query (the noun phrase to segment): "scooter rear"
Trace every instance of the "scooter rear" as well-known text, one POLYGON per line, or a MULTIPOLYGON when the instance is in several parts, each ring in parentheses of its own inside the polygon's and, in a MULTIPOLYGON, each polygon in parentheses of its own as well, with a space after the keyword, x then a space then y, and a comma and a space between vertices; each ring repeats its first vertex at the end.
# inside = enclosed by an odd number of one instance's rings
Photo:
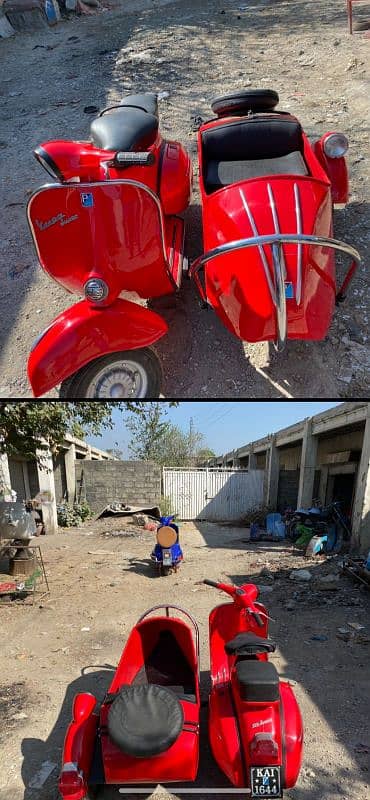
POLYGON ((291 685, 281 681, 275 668, 268 660, 268 655, 275 650, 275 645, 268 637, 268 617, 265 607, 256 601, 258 589, 252 583, 237 587, 205 580, 207 584, 224 591, 233 598, 233 602, 216 607, 210 614, 209 623, 211 673, 212 686, 209 703, 209 734, 212 751, 216 761, 234 786, 250 788, 252 797, 282 797, 284 789, 293 787, 297 781, 302 759, 303 731, 301 715, 291 685))

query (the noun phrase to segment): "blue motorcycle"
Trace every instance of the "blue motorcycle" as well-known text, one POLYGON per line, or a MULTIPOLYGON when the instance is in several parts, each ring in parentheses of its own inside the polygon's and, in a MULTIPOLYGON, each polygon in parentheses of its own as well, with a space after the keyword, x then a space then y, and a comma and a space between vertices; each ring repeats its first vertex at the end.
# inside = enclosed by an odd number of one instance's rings
POLYGON ((177 572, 180 563, 183 559, 183 554, 179 542, 179 527, 173 522, 174 516, 160 517, 160 525, 157 530, 157 542, 151 555, 151 558, 155 564, 159 575, 167 576, 172 571, 177 572))

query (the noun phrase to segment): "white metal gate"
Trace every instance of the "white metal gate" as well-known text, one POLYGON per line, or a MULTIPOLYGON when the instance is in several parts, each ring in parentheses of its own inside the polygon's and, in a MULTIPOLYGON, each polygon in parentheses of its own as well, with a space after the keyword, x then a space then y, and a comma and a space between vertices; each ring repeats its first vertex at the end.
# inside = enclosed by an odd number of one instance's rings
POLYGON ((212 521, 227 521, 238 520, 245 514, 261 505, 263 501, 264 470, 237 470, 220 468, 179 469, 163 468, 163 494, 170 499, 172 508, 178 517, 183 520, 200 519, 212 521))

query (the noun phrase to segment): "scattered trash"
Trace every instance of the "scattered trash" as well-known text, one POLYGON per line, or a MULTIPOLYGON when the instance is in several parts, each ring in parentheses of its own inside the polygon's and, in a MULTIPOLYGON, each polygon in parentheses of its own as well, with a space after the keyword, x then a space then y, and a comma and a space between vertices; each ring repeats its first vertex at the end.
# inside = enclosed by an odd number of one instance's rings
POLYGON ((88 632, 90 631, 90 627, 82 627, 81 630, 81 632, 88 632))
POLYGON ((356 631, 364 630, 365 628, 365 626, 360 624, 356 622, 350 622, 346 624, 350 627, 356 631))
POLYGON ((353 629, 351 630, 346 627, 339 627, 337 630, 336 637, 344 641, 359 644, 366 644, 370 643, 370 636, 353 629))
POLYGON ((99 550, 95 550, 93 551, 88 551, 88 554, 91 555, 95 555, 99 556, 104 555, 115 555, 115 552, 113 551, 99 550))
POLYGON ((35 789, 40 789, 45 783, 47 779, 57 766, 57 764, 53 762, 47 760, 42 764, 40 768, 28 784, 28 788, 35 789))
POLYGON ((318 635, 314 635, 310 637, 311 640, 316 641, 328 641, 329 637, 325 635, 320 635, 320 634, 318 635))
POLYGON ((309 581, 312 579, 312 575, 308 570, 304 569, 297 569, 299 570, 294 570, 291 572, 289 576, 290 580, 299 581, 309 581))
POLYGON ((83 110, 85 114, 94 114, 98 112, 99 110, 99 108, 97 106, 93 105, 87 105, 89 106, 85 106, 83 110))
POLYGON ((167 91, 162 91, 158 93, 157 97, 159 102, 170 97, 170 93, 167 91))
POLYGON ((19 712, 14 714, 10 717, 10 719, 18 721, 28 719, 28 715, 23 712, 19 712))

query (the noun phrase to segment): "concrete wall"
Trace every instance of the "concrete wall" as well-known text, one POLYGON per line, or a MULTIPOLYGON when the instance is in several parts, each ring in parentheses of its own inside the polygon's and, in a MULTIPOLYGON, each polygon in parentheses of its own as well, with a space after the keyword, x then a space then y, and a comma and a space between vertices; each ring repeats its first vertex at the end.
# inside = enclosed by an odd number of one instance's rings
POLYGON ((86 461, 76 460, 75 465, 77 486, 81 488, 81 494, 86 497, 89 504, 94 511, 99 511, 103 506, 113 502, 122 502, 131 505, 159 505, 161 494, 161 468, 152 462, 130 461, 86 461))
POLYGON ((280 469, 288 471, 289 470, 296 470, 300 468, 302 448, 300 444, 298 446, 287 448, 279 448, 280 464, 280 469))

